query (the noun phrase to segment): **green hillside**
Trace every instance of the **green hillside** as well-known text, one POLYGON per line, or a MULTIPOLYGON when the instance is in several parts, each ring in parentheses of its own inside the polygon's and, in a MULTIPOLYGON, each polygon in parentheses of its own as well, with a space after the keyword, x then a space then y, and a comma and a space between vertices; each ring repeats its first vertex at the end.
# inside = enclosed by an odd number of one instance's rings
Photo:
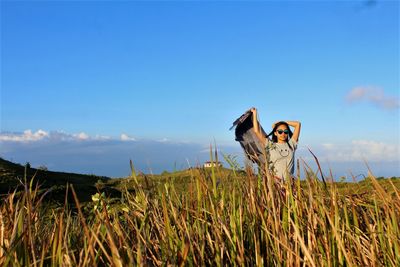
POLYGON ((46 199, 58 201, 63 201, 65 197, 66 185, 71 183, 74 187, 80 200, 85 201, 90 199, 91 195, 97 193, 96 183, 105 183, 111 179, 107 177, 91 175, 86 175, 73 173, 57 172, 33 168, 14 163, 0 158, 0 196, 3 196, 14 190, 18 191, 23 190, 23 184, 26 176, 27 181, 29 182, 34 178, 33 185, 39 184, 42 191, 50 189, 46 199))

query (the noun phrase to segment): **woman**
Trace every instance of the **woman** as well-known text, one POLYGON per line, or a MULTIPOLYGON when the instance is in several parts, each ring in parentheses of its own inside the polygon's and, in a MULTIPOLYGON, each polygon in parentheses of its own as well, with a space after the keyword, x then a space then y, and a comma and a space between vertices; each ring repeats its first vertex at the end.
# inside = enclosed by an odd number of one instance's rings
POLYGON ((253 114, 253 127, 256 135, 265 147, 267 151, 268 164, 269 168, 277 179, 283 180, 294 175, 294 161, 295 151, 297 148, 297 144, 300 132, 301 124, 297 121, 280 121, 273 124, 271 133, 266 136, 261 133, 257 117, 257 110, 253 108, 250 110, 253 114), (290 126, 294 127, 294 132, 291 131, 290 126), (270 141, 269 136, 273 136, 270 141))

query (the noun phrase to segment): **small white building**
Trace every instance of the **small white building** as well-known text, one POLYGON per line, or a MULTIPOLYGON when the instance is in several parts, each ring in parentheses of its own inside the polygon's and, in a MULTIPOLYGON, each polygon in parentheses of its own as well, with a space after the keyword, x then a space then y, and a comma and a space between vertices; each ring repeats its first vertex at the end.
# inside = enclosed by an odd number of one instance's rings
POLYGON ((217 167, 221 167, 223 166, 221 162, 214 162, 208 161, 204 163, 203 166, 205 168, 217 167))

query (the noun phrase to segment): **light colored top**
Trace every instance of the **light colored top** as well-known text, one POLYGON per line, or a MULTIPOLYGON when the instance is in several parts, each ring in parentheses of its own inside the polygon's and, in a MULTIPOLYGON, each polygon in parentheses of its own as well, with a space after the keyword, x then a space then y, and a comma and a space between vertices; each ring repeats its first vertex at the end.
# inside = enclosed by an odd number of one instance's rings
POLYGON ((294 165, 295 151, 297 148, 297 142, 292 138, 286 143, 275 143, 267 138, 266 145, 267 155, 269 155, 269 167, 272 171, 274 175, 280 178, 285 179, 288 171, 292 176, 294 173, 294 165), (289 147, 288 143, 291 145, 292 149, 289 147))

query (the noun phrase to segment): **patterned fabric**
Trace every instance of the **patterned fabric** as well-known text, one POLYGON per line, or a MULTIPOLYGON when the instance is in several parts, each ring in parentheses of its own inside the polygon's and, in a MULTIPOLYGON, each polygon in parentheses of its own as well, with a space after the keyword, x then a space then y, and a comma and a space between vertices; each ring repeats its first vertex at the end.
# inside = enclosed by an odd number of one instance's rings
MULTIPOLYGON (((233 122, 233 126, 229 129, 231 130, 235 127, 235 140, 239 142, 249 160, 262 166, 265 164, 265 149, 263 145, 256 135, 253 126, 253 113, 249 110, 248 110, 236 120, 233 122)), ((261 131, 264 136, 267 135, 263 129, 260 124, 261 131)))

